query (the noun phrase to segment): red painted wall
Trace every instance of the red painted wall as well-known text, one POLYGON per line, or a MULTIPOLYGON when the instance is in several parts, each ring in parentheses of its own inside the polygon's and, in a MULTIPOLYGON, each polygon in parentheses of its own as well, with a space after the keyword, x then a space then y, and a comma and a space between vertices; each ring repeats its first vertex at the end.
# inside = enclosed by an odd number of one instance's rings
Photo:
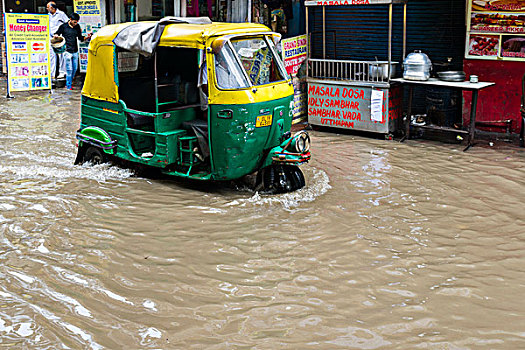
MULTIPOLYGON (((477 60, 464 60, 464 71, 466 72, 467 78, 471 75, 478 75, 479 81, 488 82, 495 82, 496 85, 479 91, 476 121, 491 121, 508 119, 512 119, 512 132, 518 133, 521 126, 521 116, 520 111, 522 90, 521 86, 522 78, 525 73, 525 62, 512 62, 477 60)), ((472 95, 470 92, 463 92, 464 101, 463 114, 464 125, 468 125, 470 120, 470 110, 472 95)), ((505 128, 499 128, 476 126, 481 130, 500 132, 505 132, 505 128)))

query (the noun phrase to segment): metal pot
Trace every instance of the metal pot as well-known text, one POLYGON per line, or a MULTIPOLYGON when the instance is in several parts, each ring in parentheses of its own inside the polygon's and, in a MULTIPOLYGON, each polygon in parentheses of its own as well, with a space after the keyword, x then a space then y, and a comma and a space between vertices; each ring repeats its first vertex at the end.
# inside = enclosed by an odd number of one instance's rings
POLYGON ((453 58, 449 57, 445 60, 447 61, 433 62, 432 75, 437 77, 437 72, 451 71, 453 67, 452 60, 452 59, 453 58))
POLYGON ((437 75, 439 79, 444 81, 459 82, 465 81, 466 75, 464 71, 445 71, 443 72, 438 72, 437 75))
MULTIPOLYGON (((369 64, 369 78, 380 80, 384 81, 389 79, 388 74, 388 61, 378 61, 369 64)), ((390 67, 390 78, 394 77, 396 73, 396 66, 398 62, 391 62, 390 67)))
POLYGON ((403 64, 404 66, 403 78, 408 80, 427 81, 430 77, 430 71, 432 67, 432 63, 426 54, 422 53, 419 49, 408 55, 405 59, 403 64))

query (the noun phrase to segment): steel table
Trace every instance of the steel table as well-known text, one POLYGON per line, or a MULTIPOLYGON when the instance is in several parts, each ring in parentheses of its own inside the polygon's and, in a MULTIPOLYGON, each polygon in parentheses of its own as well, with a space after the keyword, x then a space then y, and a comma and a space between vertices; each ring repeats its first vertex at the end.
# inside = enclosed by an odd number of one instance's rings
MULTIPOLYGON (((405 122, 405 134, 402 140, 403 141, 410 136, 410 128, 413 94, 414 85, 431 86, 454 88, 468 91, 472 91, 472 99, 470 117, 470 123, 468 132, 468 143, 464 151, 468 150, 473 144, 475 133, 475 124, 477 107, 478 95, 479 90, 495 85, 493 82, 486 82, 470 83, 469 81, 459 82, 453 82, 443 81, 435 78, 431 78, 426 81, 419 81, 407 80, 402 78, 390 79, 391 82, 396 82, 409 85, 409 93, 407 115, 405 122)), ((456 132, 461 132, 460 130, 444 127, 436 127, 426 126, 426 128, 433 128, 443 130, 448 130, 456 132)))

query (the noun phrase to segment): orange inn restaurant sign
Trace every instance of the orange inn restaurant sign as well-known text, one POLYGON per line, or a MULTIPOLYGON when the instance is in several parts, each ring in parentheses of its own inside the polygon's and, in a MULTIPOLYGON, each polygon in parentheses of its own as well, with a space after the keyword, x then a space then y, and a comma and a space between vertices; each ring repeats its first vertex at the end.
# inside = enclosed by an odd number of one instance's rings
POLYGON ((521 61, 525 60, 525 0, 468 0, 468 9, 467 40, 465 57, 473 59, 502 60, 506 60, 521 61))

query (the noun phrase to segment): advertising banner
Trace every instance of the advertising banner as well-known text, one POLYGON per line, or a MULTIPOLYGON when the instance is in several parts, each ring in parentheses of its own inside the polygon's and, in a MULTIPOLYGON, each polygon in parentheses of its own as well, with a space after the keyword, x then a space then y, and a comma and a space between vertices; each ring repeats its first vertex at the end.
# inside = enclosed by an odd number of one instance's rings
POLYGON ((304 73, 299 71, 305 61, 306 61, 308 53, 308 35, 303 35, 281 40, 282 50, 282 58, 287 72, 292 78, 294 89, 294 101, 293 118, 296 123, 306 116, 307 108, 307 102, 306 85, 304 73))
MULTIPOLYGON (((309 122, 319 125, 342 128, 353 129, 362 124, 368 124, 377 122, 382 123, 386 121, 381 114, 381 121, 373 121, 371 117, 371 102, 372 88, 360 88, 341 86, 334 86, 323 84, 311 83, 308 87, 308 109, 309 122)), ((386 105, 382 104, 381 109, 386 105)))
POLYGON ((5 31, 7 50, 8 80, 8 91, 42 90, 51 88, 51 80, 49 62, 49 54, 50 50, 49 37, 49 15, 44 15, 20 13, 5 13, 5 31))
POLYGON ((288 74, 293 75, 297 74, 298 70, 300 66, 307 58, 307 35, 303 35, 295 37, 281 40, 282 46, 282 53, 284 64, 288 74))
POLYGON ((271 50, 270 52, 268 48, 258 50, 254 58, 242 58, 241 61, 249 76, 251 80, 257 84, 262 84, 269 80, 270 67, 272 60, 271 50))
POLYGON ((403 101, 402 87, 386 89, 376 89, 368 87, 362 87, 316 83, 308 82, 308 122, 315 125, 355 130, 387 133, 394 129, 391 124, 401 120, 403 101))
POLYGON ((468 0, 468 10, 467 41, 465 58, 495 60, 500 59, 507 60, 523 60, 525 57, 525 0, 468 0))
MULTIPOLYGON (((80 15, 79 25, 81 26, 83 36, 85 36, 89 33, 96 33, 102 26, 102 18, 100 4, 100 0, 74 0, 74 11, 80 15)), ((80 72, 85 73, 87 69, 88 51, 89 42, 84 42, 79 44, 79 66, 80 72)))

